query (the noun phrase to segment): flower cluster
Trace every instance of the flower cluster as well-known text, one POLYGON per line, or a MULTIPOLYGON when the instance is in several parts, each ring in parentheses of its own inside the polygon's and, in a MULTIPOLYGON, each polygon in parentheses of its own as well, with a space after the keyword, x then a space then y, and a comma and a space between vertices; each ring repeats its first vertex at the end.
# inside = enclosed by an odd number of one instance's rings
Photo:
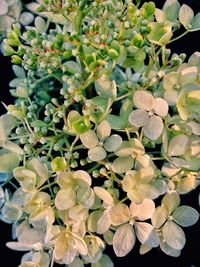
POLYGON ((103 1, 42 0, 37 3, 31 3, 26 7, 36 14, 34 25, 23 28, 14 24, 4 40, 4 55, 11 56, 16 77, 10 82, 11 94, 16 97, 15 104, 5 105, 7 113, 0 117, 0 194, 1 220, 13 224, 13 230, 16 240, 6 244, 10 248, 22 251, 28 251, 22 258, 20 267, 52 267, 54 262, 71 267, 82 267, 90 263, 92 267, 113 267, 112 259, 104 253, 106 245, 111 245, 118 257, 126 256, 132 249, 136 242, 140 242, 140 253, 144 254, 156 247, 160 247, 163 252, 174 257, 179 256, 186 242, 186 237, 181 227, 187 227, 196 223, 200 215, 193 207, 181 204, 180 196, 192 191, 199 185, 200 151, 200 52, 195 52, 186 63, 184 54, 174 54, 165 46, 181 37, 175 32, 181 27, 185 30, 184 34, 198 30, 200 26, 200 13, 195 15, 191 8, 185 4, 181 6, 177 0, 167 0, 162 9, 156 8, 153 2, 135 5, 130 1, 109 0, 103 1))

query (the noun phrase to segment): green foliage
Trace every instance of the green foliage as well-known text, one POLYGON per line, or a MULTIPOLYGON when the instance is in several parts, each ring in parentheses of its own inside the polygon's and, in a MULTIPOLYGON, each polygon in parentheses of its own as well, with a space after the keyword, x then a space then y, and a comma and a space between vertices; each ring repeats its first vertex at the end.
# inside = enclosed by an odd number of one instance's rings
MULTIPOLYGON (((199 212, 187 205, 181 205, 180 197, 196 188, 199 184, 200 154, 200 53, 196 52, 186 61, 186 54, 175 55, 168 49, 168 45, 187 33, 198 30, 200 26, 200 15, 194 13, 189 6, 180 4, 177 0, 167 0, 161 9, 156 8, 154 1, 145 3, 113 0, 107 1, 60 1, 43 0, 27 4, 26 8, 37 15, 32 26, 21 28, 18 24, 14 24, 3 41, 3 51, 6 56, 11 56, 15 78, 10 82, 11 92, 16 99, 14 104, 5 106, 8 112, 0 117, 0 196, 1 218, 4 222, 14 223, 14 233, 18 241, 6 243, 9 248, 29 252, 24 256, 20 267, 46 267, 53 266, 54 261, 69 267, 82 267, 89 264, 93 267, 113 267, 112 259, 103 254, 106 244, 112 245, 117 256, 122 257, 128 254, 134 246, 137 239, 140 243, 140 253, 143 254, 159 246, 164 253, 173 257, 178 257, 186 242, 186 237, 181 227, 190 227, 199 220, 199 212), (185 30, 179 35, 178 28, 185 30)), ((31 21, 33 14, 29 13, 26 20, 31 21)), ((22 16, 21 21, 28 25, 22 16)))

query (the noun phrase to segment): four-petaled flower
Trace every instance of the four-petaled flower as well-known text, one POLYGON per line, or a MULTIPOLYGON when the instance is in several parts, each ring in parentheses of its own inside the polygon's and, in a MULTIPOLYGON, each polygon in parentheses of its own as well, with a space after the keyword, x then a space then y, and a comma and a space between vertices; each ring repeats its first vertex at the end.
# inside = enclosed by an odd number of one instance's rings
POLYGON ((144 135, 148 138, 154 141, 158 139, 162 133, 164 127, 163 120, 162 120, 168 113, 168 104, 164 99, 160 98, 156 98, 148 92, 144 91, 136 91, 133 97, 133 101, 137 109, 131 112, 129 116, 129 122, 134 126, 139 128, 140 127, 144 127, 144 135))

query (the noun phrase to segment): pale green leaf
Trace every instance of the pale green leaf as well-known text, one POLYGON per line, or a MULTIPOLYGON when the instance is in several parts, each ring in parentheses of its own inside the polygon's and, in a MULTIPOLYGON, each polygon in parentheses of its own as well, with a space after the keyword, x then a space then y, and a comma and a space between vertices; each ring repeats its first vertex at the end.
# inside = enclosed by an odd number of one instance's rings
POLYGON ((167 219, 167 215, 163 208, 160 206, 158 206, 155 210, 151 218, 152 225, 157 229, 158 229, 165 223, 167 219))
POLYGON ((140 109, 143 109, 148 111, 152 109, 153 107, 154 97, 149 93, 150 92, 144 91, 138 90, 140 91, 136 91, 133 97, 133 101, 136 107, 140 109))
POLYGON ((154 141, 158 139, 161 135, 164 128, 164 126, 163 122, 161 118, 155 115, 153 115, 149 118, 148 122, 144 127, 144 135, 149 138, 149 139, 154 141))
POLYGON ((128 157, 124 157, 118 158, 114 160, 111 166, 112 170, 116 173, 125 173, 127 171, 131 170, 133 168, 134 162, 133 158, 130 156, 128 157))
POLYGON ((81 134, 80 137, 81 141, 86 148, 92 148, 96 147, 99 143, 99 141, 96 134, 93 130, 89 130, 86 132, 81 134))
POLYGON ((17 65, 13 65, 12 68, 14 72, 14 74, 15 74, 17 78, 23 79, 26 78, 26 74, 23 68, 17 65))
POLYGON ((129 209, 127 205, 123 203, 119 203, 115 205, 114 205, 110 211, 110 218, 112 225, 117 226, 125 223, 129 221, 130 219, 130 213, 129 209))
POLYGON ((101 122, 97 127, 97 135, 101 141, 103 141, 110 136, 111 132, 111 128, 109 123, 105 120, 101 122))
POLYGON ((180 9, 179 14, 179 19, 181 23, 186 29, 190 29, 190 25, 192 24, 192 21, 194 17, 194 13, 193 11, 188 5, 184 4, 183 4, 180 9))
POLYGON ((1 141, 0 139, 0 147, 4 148, 5 150, 9 150, 9 151, 19 155, 23 155, 24 153, 23 149, 18 145, 13 142, 7 141, 5 140, 1 141))
POLYGON ((180 156, 184 154, 188 148, 189 143, 189 139, 188 136, 184 135, 185 134, 181 134, 179 135, 178 135, 172 138, 169 143, 168 150, 168 155, 171 156, 180 156))
POLYGON ((100 161, 106 158, 106 153, 105 149, 101 146, 98 146, 94 147, 90 149, 89 148, 88 155, 89 159, 96 162, 100 161))
POLYGON ((172 221, 167 221, 163 227, 163 235, 164 239, 168 245, 172 247, 173 249, 180 250, 185 246, 186 240, 185 235, 182 229, 177 224, 172 221))
POLYGON ((147 246, 151 248, 152 247, 157 247, 159 244, 158 238, 155 230, 151 224, 142 222, 136 222, 134 226, 135 226, 136 234, 137 237, 141 243, 146 245, 147 246))
POLYGON ((180 197, 178 193, 174 191, 170 193, 168 193, 163 197, 161 205, 162 207, 168 215, 171 215, 174 210, 180 205, 180 197))
POLYGON ((173 22, 176 22, 177 19, 179 14, 180 6, 179 2, 176 0, 167 0, 164 5, 163 8, 164 13, 165 11, 166 17, 167 19, 173 22))
POLYGON ((117 150, 121 145, 122 144, 122 140, 121 136, 117 135, 118 134, 114 134, 109 137, 108 138, 105 142, 104 145, 105 150, 108 152, 113 152, 117 150))
POLYGON ((199 218, 199 213, 193 208, 189 206, 185 206, 185 205, 177 208, 174 212, 172 216, 174 221, 181 226, 186 227, 194 225, 198 220, 199 218))
POLYGON ((95 88, 98 95, 107 98, 115 98, 117 94, 117 92, 116 83, 114 79, 112 82, 108 76, 104 74, 99 79, 95 81, 95 88))
POLYGON ((66 71, 70 73, 70 74, 74 74, 78 73, 81 74, 81 69, 79 65, 74 61, 68 61, 64 63, 63 64, 64 68, 65 66, 66 71))
POLYGON ((69 188, 70 189, 62 189, 59 191, 58 192, 55 199, 55 204, 56 208, 60 210, 64 210, 68 209, 72 207, 76 204, 76 194, 74 190, 69 188))
POLYGON ((192 29, 194 29, 198 30, 200 27, 200 13, 197 13, 193 19, 192 22, 192 29))
POLYGON ((146 110, 142 109, 138 109, 133 111, 132 111, 129 116, 129 120, 130 124, 136 127, 140 127, 144 126, 148 123, 149 117, 149 116, 146 110))
POLYGON ((113 242, 113 248, 115 252, 115 254, 119 257, 123 257, 129 253, 131 251, 135 244, 136 239, 135 237, 135 233, 132 225, 128 224, 124 224, 118 228, 114 235, 113 242))
POLYGON ((168 113, 168 104, 164 99, 160 98, 156 98, 154 101, 153 105, 153 109, 156 114, 161 117, 165 117, 168 113))
POLYGON ((0 117, 0 140, 7 140, 7 138, 10 133, 15 126, 16 125, 16 121, 15 117, 9 114, 5 114, 0 117))

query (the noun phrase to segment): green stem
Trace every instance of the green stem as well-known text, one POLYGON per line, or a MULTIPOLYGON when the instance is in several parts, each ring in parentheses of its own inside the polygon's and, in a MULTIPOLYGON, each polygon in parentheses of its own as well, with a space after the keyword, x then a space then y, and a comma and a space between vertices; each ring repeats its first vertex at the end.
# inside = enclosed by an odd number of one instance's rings
POLYGON ((78 18, 77 17, 77 22, 75 26, 75 27, 77 34, 80 34, 81 32, 81 26, 84 14, 84 9, 87 3, 87 0, 82 0, 80 4, 78 18))
POLYGON ((121 96, 118 97, 113 101, 116 102, 125 98, 133 94, 133 92, 128 92, 130 93, 127 93, 121 96))
POLYGON ((189 31, 186 31, 184 32, 180 35, 171 40, 168 44, 170 44, 180 39, 189 33, 189 31))
POLYGON ((57 184, 57 182, 55 181, 51 183, 49 183, 46 185, 45 185, 38 190, 41 191, 42 191, 49 188, 53 185, 57 184))

